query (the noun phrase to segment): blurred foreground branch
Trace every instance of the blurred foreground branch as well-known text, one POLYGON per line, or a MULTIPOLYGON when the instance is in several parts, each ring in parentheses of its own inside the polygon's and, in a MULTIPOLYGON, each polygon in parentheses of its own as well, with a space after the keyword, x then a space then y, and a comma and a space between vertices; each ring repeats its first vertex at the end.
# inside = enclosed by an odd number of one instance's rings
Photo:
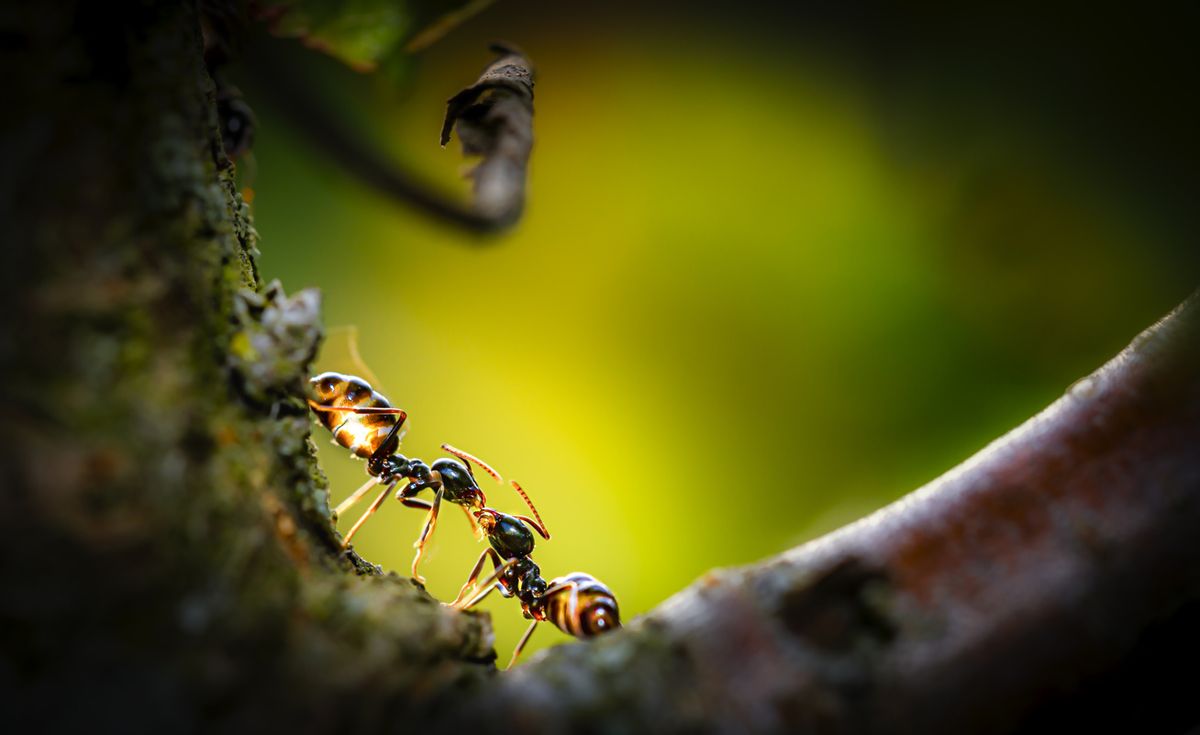
POLYGON ((519 220, 524 207, 527 165, 532 150, 533 86, 534 71, 531 62, 520 52, 498 43, 491 48, 500 57, 486 68, 477 82, 450 98, 440 141, 444 147, 456 122, 465 155, 482 157, 472 172, 474 198, 469 206, 445 195, 385 154, 362 136, 351 132, 305 83, 267 54, 258 54, 246 68, 259 82, 253 86, 297 130, 350 174, 383 195, 415 207, 436 218, 481 234, 506 230, 519 220))
POLYGON ((481 162, 469 173, 474 182, 475 208, 478 213, 502 226, 514 224, 523 210, 527 166, 533 143, 532 129, 534 72, 527 58, 511 46, 496 43, 490 48, 500 56, 483 73, 475 84, 458 93, 449 100, 440 142, 444 147, 449 141, 452 129, 457 129, 465 155, 481 156, 481 162))
POLYGON ((1200 614, 1200 303, 1194 298, 1049 409, 940 480, 862 522, 755 567, 715 572, 621 632, 549 650, 512 673, 497 675, 486 615, 449 613, 415 585, 338 551, 325 485, 308 440, 309 417, 294 393, 320 331, 314 296, 263 288, 254 265, 256 238, 222 149, 194 6, 164 2, 115 7, 80 2, 5 21, 6 61, 20 69, 4 129, 9 164, 0 174, 6 240, 21 243, 0 275, 0 349, 5 369, 0 508, 0 688, 11 728, 32 730, 385 732, 487 731, 584 732, 982 732, 1171 715, 1179 727, 1196 724, 1188 693, 1172 697, 1170 666, 1196 654, 1200 614))

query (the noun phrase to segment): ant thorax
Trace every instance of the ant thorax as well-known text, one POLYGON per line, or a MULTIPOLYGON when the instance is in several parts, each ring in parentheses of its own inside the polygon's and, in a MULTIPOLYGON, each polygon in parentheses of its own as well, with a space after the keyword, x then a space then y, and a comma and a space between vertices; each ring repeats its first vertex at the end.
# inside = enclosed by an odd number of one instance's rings
POLYGON ((538 565, 526 556, 513 561, 504 572, 502 582, 507 590, 517 595, 523 604, 528 605, 540 604, 542 594, 546 589, 546 582, 542 579, 538 565))

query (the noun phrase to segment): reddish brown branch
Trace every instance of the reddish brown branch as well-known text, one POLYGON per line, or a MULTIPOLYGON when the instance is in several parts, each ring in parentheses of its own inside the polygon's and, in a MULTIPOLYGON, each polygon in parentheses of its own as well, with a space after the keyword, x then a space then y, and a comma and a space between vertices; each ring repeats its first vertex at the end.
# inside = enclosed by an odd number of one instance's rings
POLYGON ((856 524, 755 567, 712 573, 624 631, 586 645, 563 646, 507 676, 483 703, 494 713, 505 703, 500 730, 517 724, 548 732, 601 725, 604 730, 719 732, 996 732, 1043 720, 1067 690, 1091 685, 1090 677, 1109 671, 1137 650, 1138 636, 1200 598, 1200 298, 1194 297, 1099 371, 1075 384, 1059 401, 942 478, 856 524))

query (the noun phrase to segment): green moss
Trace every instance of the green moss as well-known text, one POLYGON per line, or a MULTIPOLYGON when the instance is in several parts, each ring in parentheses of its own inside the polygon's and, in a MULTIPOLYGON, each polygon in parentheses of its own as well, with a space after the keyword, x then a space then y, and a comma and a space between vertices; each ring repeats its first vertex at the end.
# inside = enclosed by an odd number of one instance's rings
MULTIPOLYGON (((230 701, 274 715, 273 702, 286 701, 285 681, 332 702, 360 689, 402 691, 419 683, 436 663, 451 681, 483 674, 492 636, 486 618, 449 612, 413 585, 340 550, 330 517, 327 482, 316 461, 302 389, 321 330, 316 296, 261 285, 255 263, 257 235, 220 147, 197 19, 187 3, 112 8, 129 33, 80 40, 74 17, 48 9, 41 21, 47 34, 57 22, 65 53, 46 59, 38 46, 25 49, 29 69, 56 71, 59 63, 85 66, 63 69, 46 128, 68 132, 54 158, 19 173, 48 197, 35 203, 36 236, 26 237, 31 258, 46 265, 28 270, 28 301, 39 308, 4 314, 13 333, 27 334, 31 350, 5 387, 20 397, 20 434, 12 439, 22 481, 13 485, 10 529, 0 542, 8 564, 40 572, 15 579, 7 593, 29 604, 5 618, 4 649, 29 670, 62 671, 133 699, 148 680, 169 693, 173 707, 202 721, 230 701), (129 84, 115 92, 105 77, 91 80, 89 44, 124 44, 113 57, 129 61, 129 84), (65 169, 80 173, 64 181, 53 175, 65 169)), ((127 729, 138 730, 142 706, 121 706, 127 729)))

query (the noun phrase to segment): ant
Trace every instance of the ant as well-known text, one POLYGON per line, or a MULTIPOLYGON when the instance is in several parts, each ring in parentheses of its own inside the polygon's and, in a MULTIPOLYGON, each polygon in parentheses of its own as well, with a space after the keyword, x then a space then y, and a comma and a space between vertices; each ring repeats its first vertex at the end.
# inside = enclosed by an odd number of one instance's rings
POLYGON ((471 465, 476 465, 499 483, 503 482, 499 474, 481 459, 443 443, 440 447, 462 461, 440 458, 430 465, 397 453, 406 426, 407 412, 394 407, 362 378, 334 373, 322 373, 309 381, 315 397, 307 401, 337 443, 367 461, 369 480, 334 510, 339 516, 355 504, 378 482, 386 487, 345 536, 343 549, 400 480, 409 480, 395 495, 406 506, 429 510, 426 522, 417 543, 411 574, 419 583, 425 580, 416 572, 425 546, 434 529, 442 500, 461 506, 477 535, 481 530, 490 541, 451 606, 463 611, 472 608, 497 588, 504 597, 518 596, 524 616, 533 621, 515 647, 509 666, 515 662, 540 622, 550 621, 563 632, 583 639, 621 626, 616 598, 606 586, 588 574, 576 572, 546 582, 530 556, 535 545, 531 528, 548 541, 551 537, 528 495, 516 481, 509 483, 530 508, 534 518, 505 514, 486 506, 486 496, 476 481, 471 465), (475 585, 489 557, 494 571, 483 583, 475 585), (424 489, 436 490, 432 503, 414 496, 424 489), (467 596, 475 584, 474 594, 467 596))
MULTIPOLYGON (((516 596, 521 603, 523 616, 533 621, 517 644, 508 665, 514 664, 539 623, 548 620, 565 633, 581 638, 588 638, 621 626, 616 598, 607 587, 590 575, 577 572, 545 582, 531 556, 534 546, 533 528, 545 539, 551 538, 539 519, 510 515, 485 507, 475 511, 476 520, 487 535, 489 546, 480 556, 456 599, 449 605, 459 610, 468 610, 496 589, 506 598, 516 596), (494 572, 482 583, 476 584, 485 563, 490 558, 494 572), (474 594, 467 596, 474 585, 474 594)), ((513 482, 513 486, 528 502, 528 498, 518 484, 513 482)), ((538 512, 529 504, 536 518, 538 512)))
MULTIPOLYGON (((420 536, 414 545, 417 550, 412 565, 412 577, 420 583, 425 581, 417 570, 429 538, 434 532, 442 500, 462 507, 475 533, 480 534, 477 518, 486 506, 486 496, 474 477, 470 464, 475 463, 499 483, 503 482, 498 473, 478 458, 444 443, 441 448, 462 461, 442 457, 429 465, 419 459, 410 459, 398 453, 400 441, 406 429, 407 412, 394 407, 362 378, 328 371, 309 380, 312 396, 307 401, 323 425, 333 434, 335 442, 366 461, 366 469, 371 478, 333 511, 339 516, 360 501, 375 484, 384 484, 384 489, 347 533, 342 542, 342 549, 348 547, 353 537, 367 520, 383 503, 393 488, 403 480, 409 481, 394 494, 403 505, 428 511, 427 519, 420 536), (426 489, 436 491, 432 502, 414 496, 426 489)), ((512 484, 537 516, 532 503, 519 486, 512 484)))

